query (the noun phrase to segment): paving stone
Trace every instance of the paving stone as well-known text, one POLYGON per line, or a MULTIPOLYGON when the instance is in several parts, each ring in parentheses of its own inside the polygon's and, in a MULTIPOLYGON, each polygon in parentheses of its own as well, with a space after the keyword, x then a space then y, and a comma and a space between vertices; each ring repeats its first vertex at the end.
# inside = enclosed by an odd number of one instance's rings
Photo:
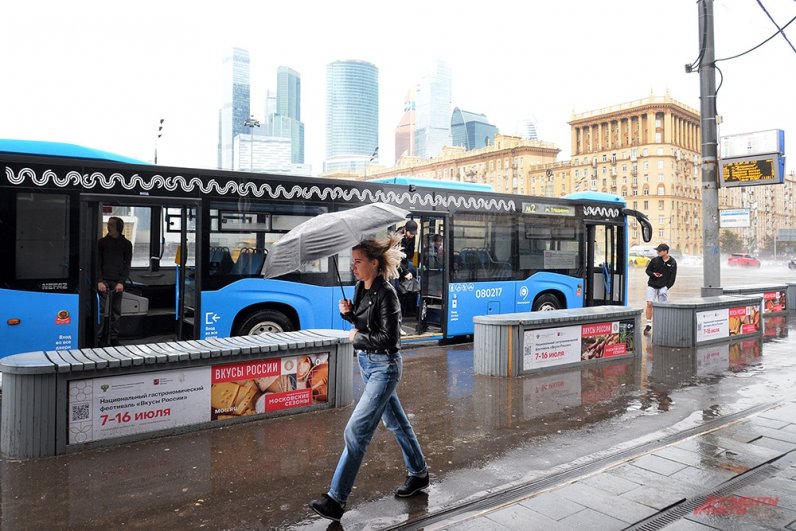
MULTIPOLYGON (((781 456, 783 454, 777 451, 751 444, 745 444, 726 437, 719 436, 720 429, 718 431, 704 436, 708 442, 725 449, 737 455, 732 456, 734 460, 748 468, 752 468, 766 462, 781 456)), ((766 428, 759 428, 758 430, 760 436, 766 436, 764 432, 770 430, 766 428)))
POLYGON ((432 528, 440 531, 506 531, 507 528, 485 517, 476 518, 455 523, 441 527, 432 528))
POLYGON ((542 529, 554 531, 569 531, 569 528, 550 518, 525 507, 519 504, 514 504, 486 515, 488 519, 512 530, 542 529))
POLYGON ((556 493, 586 507, 631 524, 644 519, 656 513, 655 509, 628 499, 603 493, 594 487, 579 483, 574 483, 556 491, 556 493))
POLYGON ((530 498, 520 501, 520 505, 546 516, 554 520, 560 520, 575 513, 584 509, 586 507, 553 492, 549 492, 530 498))
POLYGON ((575 530, 580 529, 595 529, 603 531, 608 531, 621 530, 627 527, 627 523, 621 520, 616 519, 602 513, 587 508, 561 520, 559 523, 563 524, 570 528, 575 530))
MULTIPOLYGON (((654 489, 667 490, 671 490, 678 494, 682 494, 685 497, 689 497, 697 493, 703 492, 704 485, 694 483, 684 478, 680 478, 676 480, 669 477, 628 464, 623 465, 609 470, 610 473, 618 476, 654 489)), ((653 507, 656 505, 644 504, 653 507)))
POLYGON ((788 422, 768 418, 759 416, 756 416, 749 419, 748 423, 755 426, 759 426, 766 427, 774 429, 780 429, 784 427, 789 425, 788 422))
POLYGON ((785 453, 790 451, 796 449, 796 443, 792 443, 766 437, 762 437, 754 441, 750 444, 753 444, 785 453))
POLYGON ((790 403, 783 407, 779 407, 762 412, 757 416, 760 417, 781 421, 783 422, 792 423, 794 418, 796 418, 796 405, 790 403))
POLYGON ((762 435, 766 437, 796 444, 796 432, 780 429, 775 429, 769 428, 761 427, 756 430, 762 435))
POLYGON ((700 492, 704 492, 715 487, 737 475, 735 472, 720 468, 705 468, 687 467, 671 476, 672 480, 680 481, 683 480, 693 484, 701 486, 700 492))
POLYGON ((782 478, 770 478, 754 485, 749 485, 733 492, 733 494, 755 499, 768 498, 777 498, 776 505, 792 511, 796 512, 796 482, 782 478))
POLYGON ((606 493, 614 495, 620 495, 628 491, 638 488, 640 485, 632 481, 605 472, 600 474, 590 477, 581 482, 584 483, 606 493))
POLYGON ((686 516, 688 520, 695 521, 715 528, 750 531, 781 529, 787 526, 796 519, 796 512, 779 507, 771 506, 757 506, 749 509, 746 514, 698 514, 693 512, 686 516))
POLYGON ((653 455, 646 455, 632 461, 630 462, 638 467, 658 473, 667 476, 669 476, 685 468, 684 464, 674 461, 653 455))
POLYGON ((690 520, 682 519, 668 525, 661 529, 667 531, 713 531, 716 529, 690 520))
POLYGON ((694 452, 679 448, 675 446, 670 446, 657 451, 651 454, 681 463, 690 466, 700 467, 708 459, 715 459, 714 456, 700 452, 694 452))
POLYGON ((662 510, 686 499, 688 496, 681 491, 678 491, 678 485, 670 479, 671 486, 661 487, 663 486, 652 486, 644 485, 621 495, 622 497, 658 510, 662 510))
POLYGON ((791 423, 781 427, 780 429, 784 431, 793 432, 791 433, 796 433, 796 424, 791 423))

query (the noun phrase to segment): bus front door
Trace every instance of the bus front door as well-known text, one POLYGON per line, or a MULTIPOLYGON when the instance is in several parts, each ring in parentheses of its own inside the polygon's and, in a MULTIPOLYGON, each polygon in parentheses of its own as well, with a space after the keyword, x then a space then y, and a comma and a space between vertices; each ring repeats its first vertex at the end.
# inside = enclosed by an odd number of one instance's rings
POLYGON ((112 330, 120 344, 142 343, 196 338, 196 329, 193 325, 194 314, 198 311, 199 276, 196 270, 200 263, 195 235, 198 205, 162 199, 87 196, 81 198, 81 248, 80 327, 83 346, 104 346, 110 342, 112 330), (108 234, 107 224, 111 217, 122 219, 122 233, 132 245, 132 255, 129 275, 122 292, 98 293, 99 257, 98 240, 108 234), (111 325, 114 302, 121 303, 121 316, 115 329, 111 325))
POLYGON ((447 266, 448 261, 447 244, 447 237, 444 217, 420 217, 418 240, 419 261, 420 289, 418 315, 417 332, 422 333, 428 332, 445 334, 447 290, 447 266))
POLYGON ((627 270, 627 263, 625 258, 623 229, 621 225, 599 224, 587 224, 587 257, 585 306, 614 305, 624 305, 626 296, 625 291, 625 277, 627 270))

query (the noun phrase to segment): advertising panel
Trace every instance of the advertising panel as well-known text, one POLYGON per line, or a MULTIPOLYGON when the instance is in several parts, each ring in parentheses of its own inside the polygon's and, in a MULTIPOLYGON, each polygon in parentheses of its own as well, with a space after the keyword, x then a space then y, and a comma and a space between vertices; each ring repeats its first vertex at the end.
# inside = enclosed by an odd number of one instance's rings
POLYGON ((210 416, 207 407, 210 385, 210 367, 197 368, 78 380, 69 382, 69 444, 82 443, 172 428, 210 421, 210 416))
POLYGON ((786 291, 773 291, 763 293, 763 314, 772 313, 777 313, 787 311, 786 291))
POLYGON ((756 306, 745 306, 741 307, 729 308, 729 335, 734 336, 754 333, 760 330, 760 309, 756 306))
POLYGON ((748 228, 751 224, 751 215, 749 209, 727 209, 718 211, 720 216, 719 223, 720 228, 748 228))
POLYGON ((729 337, 729 308, 697 312, 696 315, 697 326, 696 333, 696 343, 717 339, 725 338, 729 337))
POLYGON ((209 415, 212 420, 220 420, 309 406, 328 402, 329 353, 317 353, 313 354, 220 365, 212 367, 209 415))
POLYGON ((635 323, 633 319, 549 329, 526 330, 524 336, 523 370, 528 371, 534 369, 571 363, 580 361, 626 355, 634 352, 635 323))

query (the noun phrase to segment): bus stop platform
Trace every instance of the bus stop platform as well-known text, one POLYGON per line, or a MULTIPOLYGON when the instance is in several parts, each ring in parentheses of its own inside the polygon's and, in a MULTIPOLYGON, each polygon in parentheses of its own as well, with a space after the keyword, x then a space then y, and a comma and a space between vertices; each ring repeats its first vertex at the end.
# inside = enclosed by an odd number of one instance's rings
MULTIPOLYGON (((653 529, 752 529, 760 526, 796 530, 793 453, 796 445, 796 329, 792 316, 778 316, 761 336, 703 350, 660 348, 645 342, 641 357, 512 378, 499 378, 474 374, 472 344, 404 349, 404 375, 398 391, 430 465, 431 485, 426 492, 406 499, 394 498, 393 490, 404 482, 405 468, 392 434, 380 427, 373 439, 340 526, 315 516, 306 503, 326 491, 343 445, 342 432, 351 412, 351 406, 236 424, 37 459, 0 459, 0 526, 4 529, 171 529, 421 529, 533 529, 543 522, 546 528, 577 528, 582 520, 599 529, 623 529, 642 523, 653 529)), ((352 392, 356 401, 363 389, 357 373, 352 392)))

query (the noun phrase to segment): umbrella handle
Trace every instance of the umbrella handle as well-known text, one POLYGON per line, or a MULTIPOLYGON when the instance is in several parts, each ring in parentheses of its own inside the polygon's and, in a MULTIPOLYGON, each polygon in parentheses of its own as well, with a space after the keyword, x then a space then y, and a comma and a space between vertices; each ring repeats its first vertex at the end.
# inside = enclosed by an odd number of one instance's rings
POLYGON ((344 300, 346 300, 345 291, 344 293, 343 285, 339 271, 337 259, 337 255, 333 255, 333 261, 335 270, 343 297, 344 300))

